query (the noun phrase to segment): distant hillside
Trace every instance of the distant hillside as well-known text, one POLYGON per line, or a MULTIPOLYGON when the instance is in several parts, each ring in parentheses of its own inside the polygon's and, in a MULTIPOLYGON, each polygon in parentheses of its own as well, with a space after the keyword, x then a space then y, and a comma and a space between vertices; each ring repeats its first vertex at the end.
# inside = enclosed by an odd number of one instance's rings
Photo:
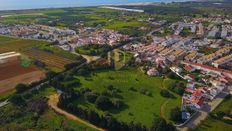
POLYGON ((198 1, 211 2, 231 2, 232 4, 232 0, 196 0, 198 1))

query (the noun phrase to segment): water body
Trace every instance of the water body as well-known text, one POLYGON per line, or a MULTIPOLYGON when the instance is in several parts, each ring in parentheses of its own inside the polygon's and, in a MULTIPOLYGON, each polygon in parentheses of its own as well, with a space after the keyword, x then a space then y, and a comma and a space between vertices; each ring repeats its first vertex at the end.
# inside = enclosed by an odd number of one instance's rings
POLYGON ((30 9, 34 9, 45 8, 49 8, 68 7, 78 7, 89 6, 93 6, 107 4, 125 4, 132 3, 151 2, 171 2, 176 1, 174 2, 179 2, 188 1, 186 0, 0 0, 0 10, 11 10, 30 9))

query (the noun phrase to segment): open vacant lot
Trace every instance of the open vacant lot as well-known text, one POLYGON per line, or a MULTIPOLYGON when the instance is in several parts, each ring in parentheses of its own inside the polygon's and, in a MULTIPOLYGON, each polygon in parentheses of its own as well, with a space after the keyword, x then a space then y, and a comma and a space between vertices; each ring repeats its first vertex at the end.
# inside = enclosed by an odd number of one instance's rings
MULTIPOLYGON (((169 99, 165 98, 160 95, 160 91, 162 88, 166 88, 166 84, 162 83, 171 83, 175 82, 175 80, 158 77, 149 77, 143 73, 138 69, 127 69, 123 70, 118 71, 112 70, 107 71, 95 72, 89 77, 83 77, 77 76, 80 80, 81 86, 83 88, 88 88, 94 91, 99 93, 104 92, 109 85, 111 85, 116 89, 120 90, 119 97, 116 99, 121 99, 126 104, 123 108, 119 110, 115 109, 111 109, 106 111, 113 115, 117 119, 129 123, 132 121, 136 122, 140 122, 148 127, 150 127, 154 118, 158 116, 164 116, 167 121, 170 117, 170 109, 176 106, 180 106, 181 101, 179 96, 174 94, 175 98, 169 99), (151 93, 150 97, 141 93, 142 88, 147 90, 151 93)), ((80 106, 84 108, 91 108, 92 110, 96 110, 99 114, 103 114, 104 112, 96 108, 95 104, 87 102, 84 98, 80 98, 73 103, 80 106)), ((76 88, 77 90, 81 87, 76 88)), ((115 99, 117 98, 112 98, 115 99)))
POLYGON ((44 72, 43 72, 39 70, 35 67, 31 66, 26 68, 21 66, 20 63, 20 61, 15 61, 11 62, 3 64, 0 65, 0 93, 10 90, 14 89, 15 86, 19 83, 30 83, 34 81, 37 81, 44 77, 44 72))

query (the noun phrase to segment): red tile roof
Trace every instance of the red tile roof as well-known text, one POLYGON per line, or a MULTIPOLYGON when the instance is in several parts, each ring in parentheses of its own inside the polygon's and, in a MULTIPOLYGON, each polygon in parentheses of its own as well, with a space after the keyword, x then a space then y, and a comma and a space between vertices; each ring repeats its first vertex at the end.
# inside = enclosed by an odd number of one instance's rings
POLYGON ((202 106, 204 104, 204 100, 200 99, 192 99, 192 103, 195 104, 200 105, 198 106, 202 106))
POLYGON ((192 71, 194 69, 190 66, 187 66, 187 65, 183 68, 188 71, 192 71))
POLYGON ((187 74, 187 76, 192 77, 190 78, 195 79, 197 77, 191 74, 187 74))
POLYGON ((194 82, 193 81, 189 81, 188 84, 194 84, 194 82))
POLYGON ((197 91, 193 92, 193 96, 197 97, 201 97, 202 95, 202 94, 201 90, 195 90, 197 91))
POLYGON ((185 91, 190 93, 194 93, 195 91, 195 90, 190 88, 186 88, 185 91))
POLYGON ((192 62, 188 61, 184 61, 184 63, 186 63, 192 65, 198 66, 204 68, 215 71, 222 73, 227 73, 232 74, 232 71, 223 69, 216 68, 211 66, 199 64, 199 63, 192 62))

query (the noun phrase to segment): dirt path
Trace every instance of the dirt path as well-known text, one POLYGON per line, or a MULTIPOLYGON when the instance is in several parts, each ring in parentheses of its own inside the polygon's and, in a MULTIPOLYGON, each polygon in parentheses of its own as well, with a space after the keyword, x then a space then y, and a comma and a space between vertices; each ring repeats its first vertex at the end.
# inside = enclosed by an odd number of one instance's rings
POLYGON ((165 113, 165 108, 170 99, 167 99, 162 105, 160 109, 160 113, 161 117, 165 119, 167 122, 168 120, 165 116, 164 111, 165 113))
POLYGON ((58 113, 59 113, 65 116, 69 119, 73 120, 81 124, 83 124, 91 128, 95 129, 99 131, 106 131, 103 129, 99 128, 94 125, 87 122, 81 119, 74 115, 63 110, 58 107, 57 104, 59 100, 59 96, 58 94, 54 94, 54 95, 49 96, 49 100, 48 102, 49 106, 53 109, 58 113))

